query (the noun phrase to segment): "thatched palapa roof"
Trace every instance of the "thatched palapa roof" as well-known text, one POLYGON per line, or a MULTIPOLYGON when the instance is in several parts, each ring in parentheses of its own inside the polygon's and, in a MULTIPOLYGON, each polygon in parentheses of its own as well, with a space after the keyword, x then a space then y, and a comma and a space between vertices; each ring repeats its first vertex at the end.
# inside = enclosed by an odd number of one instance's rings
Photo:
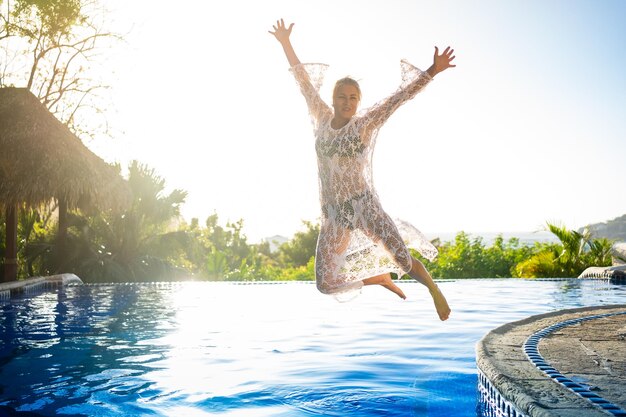
POLYGON ((108 164, 92 152, 29 91, 23 88, 0 88, 0 208, 25 203, 30 206, 36 206, 48 202, 53 198, 65 201, 69 208, 97 207, 102 209, 123 207, 129 199, 128 187, 114 167, 108 164))

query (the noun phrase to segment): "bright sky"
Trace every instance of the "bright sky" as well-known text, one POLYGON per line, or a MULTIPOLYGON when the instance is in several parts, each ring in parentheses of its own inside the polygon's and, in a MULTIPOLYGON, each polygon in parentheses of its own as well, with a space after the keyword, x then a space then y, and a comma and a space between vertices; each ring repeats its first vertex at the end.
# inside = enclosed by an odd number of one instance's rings
POLYGON ((392 217, 401 217, 425 232, 503 232, 539 230, 547 221, 563 222, 569 229, 611 219, 626 213, 624 156, 626 152, 626 24, 626 2, 619 0, 455 0, 305 1, 281 0, 178 1, 120 0, 114 21, 124 30, 133 27, 109 64, 114 75, 112 125, 121 131, 114 140, 100 140, 89 145, 107 161, 126 164, 134 158, 157 170, 171 188, 182 188, 190 193, 182 213, 201 220, 216 211, 222 221, 244 219, 244 231, 251 242, 276 234, 288 236, 301 229, 302 220, 316 220, 319 210, 314 140, 306 108, 278 42, 267 32, 279 17, 295 24, 291 40, 302 62, 326 62, 330 67, 322 93, 329 102, 333 81, 348 74, 360 80, 365 107, 393 92, 400 82, 399 60, 403 57, 424 70, 432 63, 433 45, 455 47, 457 67, 440 74, 419 96, 396 112, 380 132, 374 158, 374 181, 383 205, 392 217))

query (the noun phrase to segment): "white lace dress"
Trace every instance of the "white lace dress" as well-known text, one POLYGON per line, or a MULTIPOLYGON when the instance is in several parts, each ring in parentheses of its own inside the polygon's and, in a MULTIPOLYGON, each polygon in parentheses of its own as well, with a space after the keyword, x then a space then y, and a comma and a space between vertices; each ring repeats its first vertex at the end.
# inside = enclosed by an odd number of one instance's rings
POLYGON ((405 61, 401 61, 403 82, 396 92, 369 108, 359 112, 341 129, 332 129, 333 109, 320 98, 319 91, 327 64, 297 64, 290 69, 305 97, 313 124, 316 139, 315 146, 317 154, 321 211, 321 225, 316 252, 315 266, 317 287, 322 292, 328 294, 340 294, 360 289, 364 279, 392 271, 400 277, 411 269, 411 258, 407 247, 414 248, 431 261, 437 256, 437 250, 418 230, 408 223, 399 220, 393 221, 383 209, 373 185, 372 168, 372 158, 374 146, 379 129, 394 111, 413 97, 431 81, 431 77, 405 61))

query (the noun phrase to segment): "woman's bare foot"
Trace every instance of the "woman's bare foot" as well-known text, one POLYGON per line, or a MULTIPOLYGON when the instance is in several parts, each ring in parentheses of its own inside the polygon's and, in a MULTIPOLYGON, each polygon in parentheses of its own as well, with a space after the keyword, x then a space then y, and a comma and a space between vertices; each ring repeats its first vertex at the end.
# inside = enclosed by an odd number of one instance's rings
POLYGON ((448 319, 451 312, 451 310, 448 304, 446 299, 437 285, 435 287, 429 290, 434 302, 437 312, 439 316, 440 320, 444 321, 448 319))
POLYGON ((401 299, 406 299, 404 292, 394 283, 389 274, 383 274, 385 275, 380 275, 363 280, 364 285, 380 285, 399 296, 401 299))
POLYGON ((394 283, 390 277, 386 281, 380 284, 381 285, 385 288, 391 291, 403 299, 406 299, 406 297, 402 290, 394 283))
POLYGON ((428 288, 435 305, 439 318, 443 321, 448 320, 451 310, 444 296, 424 266, 419 260, 412 258, 412 267, 409 273, 411 277, 428 288))

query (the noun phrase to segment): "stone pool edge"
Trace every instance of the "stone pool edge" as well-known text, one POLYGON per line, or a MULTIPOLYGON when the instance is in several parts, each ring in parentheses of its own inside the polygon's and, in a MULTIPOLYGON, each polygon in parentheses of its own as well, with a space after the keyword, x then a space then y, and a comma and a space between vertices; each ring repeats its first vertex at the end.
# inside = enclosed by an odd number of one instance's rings
POLYGON ((34 277, 18 281, 13 281, 4 283, 0 283, 0 300, 4 300, 8 299, 12 296, 26 293, 27 294, 35 291, 39 291, 51 288, 56 288, 71 284, 82 284, 83 282, 76 274, 66 273, 57 275, 38 277, 34 277))
POLYGON ((563 310, 532 316, 522 320, 505 324, 491 331, 476 344, 477 367, 481 376, 481 382, 485 384, 487 392, 493 391, 492 397, 501 402, 511 406, 511 416, 548 417, 565 417, 585 415, 587 417, 605 416, 610 415, 594 406, 570 390, 548 377, 529 360, 524 352, 523 345, 530 336, 545 328, 564 321, 599 314, 608 314, 626 309, 626 304, 588 307, 563 310))

